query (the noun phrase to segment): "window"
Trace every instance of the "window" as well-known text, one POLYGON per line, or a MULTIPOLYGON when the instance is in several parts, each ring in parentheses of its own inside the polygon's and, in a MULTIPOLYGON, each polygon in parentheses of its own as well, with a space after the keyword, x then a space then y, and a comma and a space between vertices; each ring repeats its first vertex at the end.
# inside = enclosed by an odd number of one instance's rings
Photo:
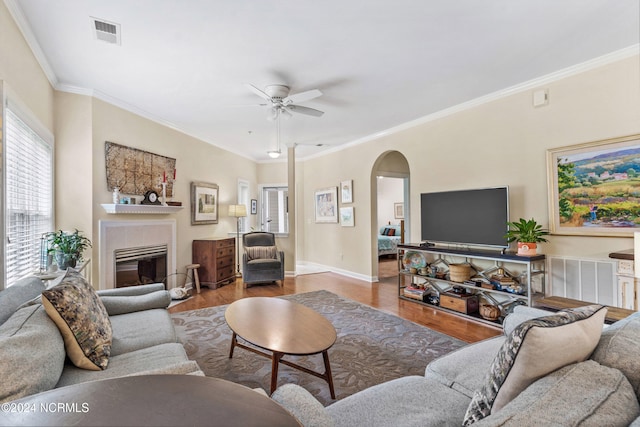
POLYGON ((47 141, 34 130, 37 126, 30 126, 31 120, 12 104, 8 104, 5 110, 5 141, 4 145, 5 161, 4 189, 5 215, 4 269, 6 286, 11 286, 19 279, 38 270, 40 263, 41 236, 53 229, 53 156, 52 143, 47 141))
POLYGON ((275 233, 288 233, 288 188, 285 186, 265 186, 262 190, 262 203, 261 218, 262 230, 275 233))
MULTIPOLYGON (((249 186, 249 182, 245 180, 239 179, 238 182, 238 197, 237 204, 241 204, 246 206, 247 215, 250 215, 250 209, 249 186)), ((245 217, 241 217, 239 223, 239 229, 241 233, 249 232, 249 216, 245 217)))

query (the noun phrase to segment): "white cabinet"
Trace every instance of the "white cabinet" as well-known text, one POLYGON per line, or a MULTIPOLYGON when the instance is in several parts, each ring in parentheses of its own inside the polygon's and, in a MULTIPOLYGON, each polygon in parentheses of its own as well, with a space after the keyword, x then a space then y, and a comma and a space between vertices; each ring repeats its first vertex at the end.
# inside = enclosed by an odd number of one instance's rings
POLYGON ((634 260, 618 259, 617 262, 617 285, 618 305, 619 307, 631 310, 638 310, 637 292, 638 286, 638 279, 635 278, 634 269, 634 260))

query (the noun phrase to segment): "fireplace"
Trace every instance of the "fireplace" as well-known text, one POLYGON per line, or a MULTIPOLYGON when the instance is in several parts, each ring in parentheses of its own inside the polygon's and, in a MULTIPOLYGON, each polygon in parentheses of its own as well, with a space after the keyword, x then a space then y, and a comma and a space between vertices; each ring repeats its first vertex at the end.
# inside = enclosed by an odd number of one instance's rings
POLYGON ((155 245, 132 248, 116 249, 114 253, 115 266, 115 286, 116 288, 163 282, 166 278, 167 274, 167 244, 162 245, 155 245))
POLYGON ((131 286, 148 282, 161 282, 169 275, 165 283, 167 289, 175 288, 175 274, 177 270, 176 255, 176 220, 154 220, 122 221, 100 220, 99 225, 99 289, 109 289, 125 286, 131 286))

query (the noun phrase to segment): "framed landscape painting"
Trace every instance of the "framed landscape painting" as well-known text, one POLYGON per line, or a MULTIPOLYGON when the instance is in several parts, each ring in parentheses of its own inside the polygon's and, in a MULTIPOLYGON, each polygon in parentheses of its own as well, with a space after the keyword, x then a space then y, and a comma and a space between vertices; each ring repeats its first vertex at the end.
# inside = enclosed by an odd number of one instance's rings
POLYGON ((201 182, 191 182, 191 206, 192 218, 191 225, 218 224, 218 185, 201 182))
POLYGON ((550 230, 552 234, 596 236, 632 236, 634 231, 640 231, 640 134, 548 150, 547 155, 549 194, 550 230))
POLYGON ((315 211, 315 217, 316 223, 338 223, 338 207, 337 196, 338 198, 337 186, 324 189, 316 190, 314 197, 315 211))

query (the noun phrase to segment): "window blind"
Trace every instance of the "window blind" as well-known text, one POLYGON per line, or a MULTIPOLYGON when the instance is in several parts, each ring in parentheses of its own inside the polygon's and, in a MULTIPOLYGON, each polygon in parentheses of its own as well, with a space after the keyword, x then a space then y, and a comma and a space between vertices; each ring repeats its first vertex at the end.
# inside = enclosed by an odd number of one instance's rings
POLYGON ((53 196, 52 147, 30 127, 9 107, 6 110, 6 138, 5 145, 6 167, 5 184, 6 216, 5 275, 6 285, 10 286, 19 279, 37 270, 39 266, 40 242, 43 234, 52 230, 53 196))

